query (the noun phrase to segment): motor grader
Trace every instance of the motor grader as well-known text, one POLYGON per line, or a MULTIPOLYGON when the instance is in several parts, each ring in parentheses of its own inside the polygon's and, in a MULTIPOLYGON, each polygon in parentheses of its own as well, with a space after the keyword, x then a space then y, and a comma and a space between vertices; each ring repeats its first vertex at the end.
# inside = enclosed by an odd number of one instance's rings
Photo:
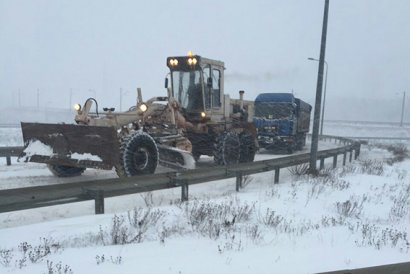
POLYGON ((93 98, 87 99, 83 106, 76 104, 75 124, 55 124, 21 123, 25 148, 21 157, 27 161, 45 163, 56 176, 64 177, 80 175, 86 168, 112 169, 114 167, 119 177, 154 173, 158 164, 177 169, 193 169, 201 155, 213 156, 215 163, 219 165, 231 165, 236 163, 253 161, 257 149, 256 130, 252 123, 254 102, 243 100, 244 91, 240 91, 240 99, 231 99, 229 95, 224 94, 224 63, 188 53, 188 56, 167 57, 167 64, 170 70, 165 80, 166 96, 154 97, 144 102, 140 88, 138 89, 136 105, 124 112, 115 112, 115 108, 105 108, 99 113, 97 101, 93 98))

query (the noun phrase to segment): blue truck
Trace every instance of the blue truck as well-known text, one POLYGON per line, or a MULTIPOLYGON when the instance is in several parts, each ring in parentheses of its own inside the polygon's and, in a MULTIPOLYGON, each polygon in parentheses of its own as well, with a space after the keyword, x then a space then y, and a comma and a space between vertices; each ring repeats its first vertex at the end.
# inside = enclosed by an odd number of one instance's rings
POLYGON ((309 131, 311 111, 312 109, 311 105, 296 97, 291 93, 261 93, 256 97, 254 105, 254 116, 253 121, 256 128, 259 147, 269 150, 284 150, 289 153, 293 153, 294 151, 303 149, 306 143, 306 135, 309 131))

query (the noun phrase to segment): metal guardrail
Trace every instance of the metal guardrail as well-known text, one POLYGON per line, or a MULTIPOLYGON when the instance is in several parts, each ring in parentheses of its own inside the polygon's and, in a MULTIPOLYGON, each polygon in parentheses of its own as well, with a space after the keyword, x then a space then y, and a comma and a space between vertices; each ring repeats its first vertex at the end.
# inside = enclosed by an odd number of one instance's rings
POLYGON ((409 274, 410 272, 410 261, 405 263, 392 264, 386 265, 376 266, 372 267, 355 269, 345 270, 334 271, 330 272, 326 272, 316 273, 317 274, 390 274, 388 273, 395 274, 409 274))
MULTIPOLYGON (((188 200, 188 187, 191 185, 229 178, 236 178, 236 190, 239 191, 242 186, 243 176, 268 171, 275 171, 274 179, 274 183, 279 183, 279 177, 280 169, 309 162, 310 158, 310 154, 306 153, 273 159, 239 164, 232 166, 222 166, 198 169, 179 172, 173 172, 122 178, 105 179, 72 183, 21 188, 17 189, 0 190, 0 212, 5 212, 49 206, 91 200, 95 200, 95 213, 100 214, 104 213, 104 198, 145 192, 150 191, 181 187, 181 200, 185 201, 188 200)), ((324 162, 326 158, 333 158, 333 167, 336 167, 338 155, 343 155, 343 166, 346 162, 348 153, 350 153, 348 161, 352 161, 353 153, 356 159, 360 152, 360 143, 344 138, 329 136, 322 136, 323 139, 333 139, 337 142, 346 144, 342 147, 335 148, 321 151, 317 154, 321 170, 324 166, 324 162)), ((3 153, 7 150, 2 148, 3 153)), ((18 149, 11 150, 17 152, 18 149)))
POLYGON ((0 124, 0 128, 20 128, 20 124, 0 124))
POLYGON ((23 147, 17 146, 13 146, 15 147, 0 147, 0 157, 5 157, 7 165, 11 165, 11 157, 18 157, 21 153, 23 151, 23 147))
POLYGON ((410 137, 346 137, 346 138, 358 140, 394 140, 392 141, 396 140, 400 141, 401 140, 409 141, 410 139, 410 137))

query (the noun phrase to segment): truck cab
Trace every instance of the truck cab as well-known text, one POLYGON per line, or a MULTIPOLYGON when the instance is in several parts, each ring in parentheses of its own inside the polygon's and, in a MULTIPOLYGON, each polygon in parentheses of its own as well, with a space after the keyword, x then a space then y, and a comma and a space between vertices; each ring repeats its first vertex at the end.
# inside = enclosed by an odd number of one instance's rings
POLYGON ((260 146, 269 150, 285 150, 290 153, 296 150, 301 150, 304 146, 306 142, 306 135, 309 131, 310 121, 311 106, 299 98, 295 98, 292 93, 260 93, 255 100, 255 111, 253 120, 258 132, 258 141, 260 146))

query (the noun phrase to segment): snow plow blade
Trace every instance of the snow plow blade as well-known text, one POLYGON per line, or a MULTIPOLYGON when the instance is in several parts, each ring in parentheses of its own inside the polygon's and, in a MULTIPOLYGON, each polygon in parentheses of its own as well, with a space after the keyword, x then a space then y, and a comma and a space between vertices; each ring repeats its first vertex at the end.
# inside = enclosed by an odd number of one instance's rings
POLYGON ((195 161, 191 153, 187 152, 187 151, 172 147, 164 145, 156 145, 158 146, 159 156, 159 163, 160 165, 179 170, 195 169, 195 161))
POLYGON ((119 144, 117 140, 117 133, 114 127, 92 126, 68 124, 23 123, 21 123, 24 145, 24 149, 22 154, 19 158, 25 161, 50 164, 54 165, 69 166, 87 168, 96 168, 109 170, 119 162, 119 144))

